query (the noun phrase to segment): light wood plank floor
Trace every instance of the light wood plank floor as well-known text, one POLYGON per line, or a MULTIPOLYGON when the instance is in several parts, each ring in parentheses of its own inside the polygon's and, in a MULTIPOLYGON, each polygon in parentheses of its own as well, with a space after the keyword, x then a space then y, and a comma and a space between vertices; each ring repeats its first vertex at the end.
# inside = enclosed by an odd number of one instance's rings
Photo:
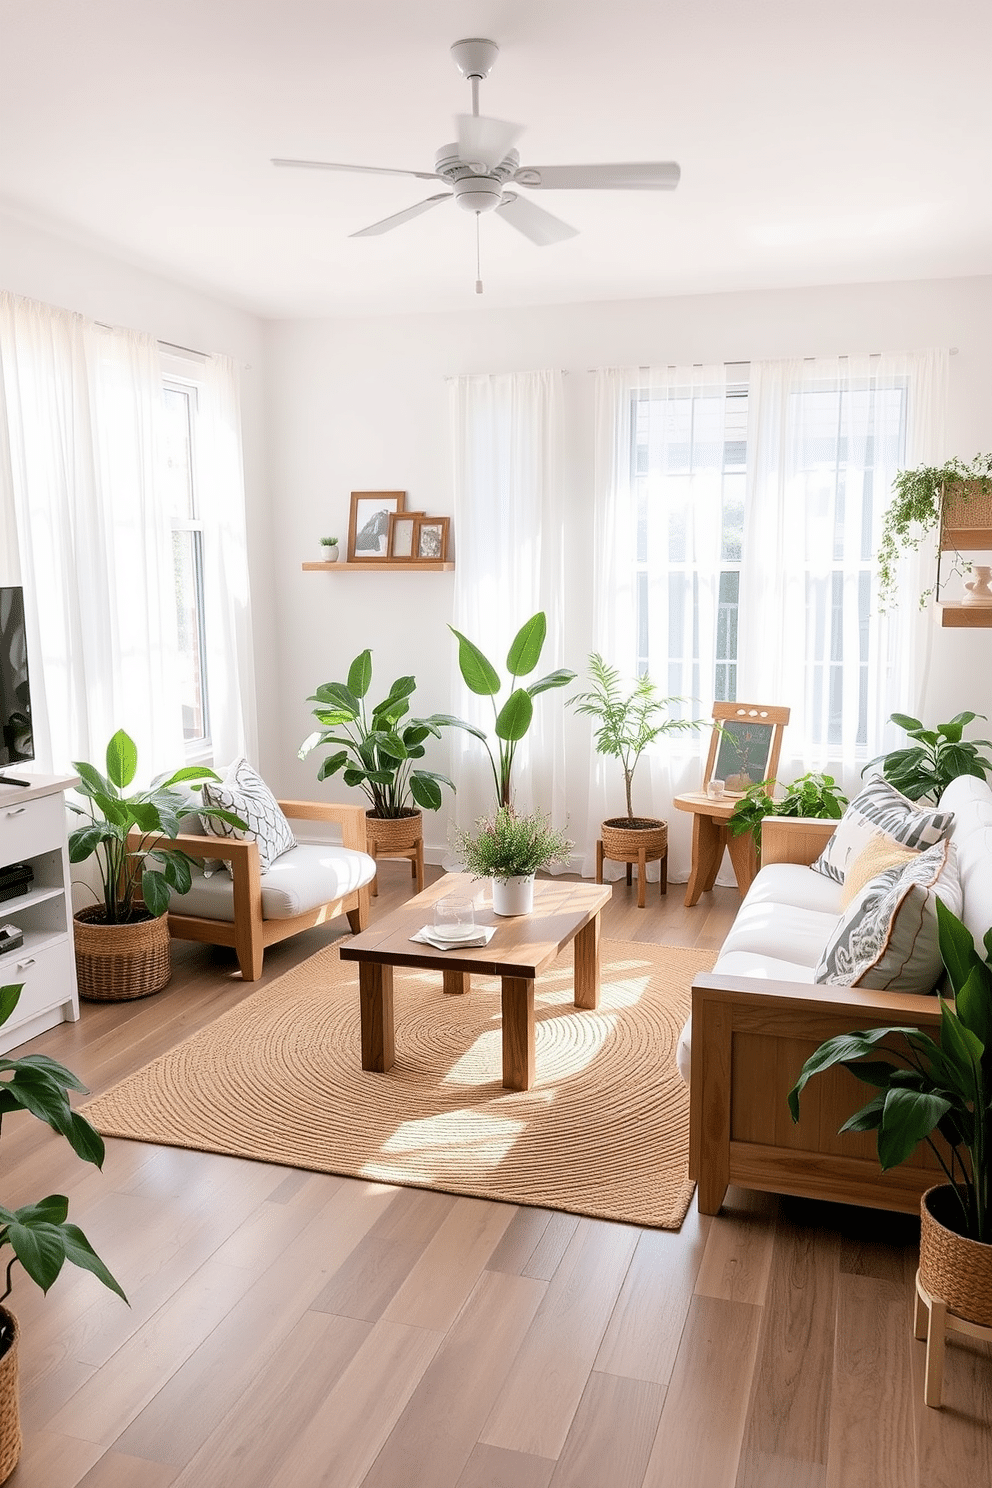
MULTIPOLYGON (((586 1488, 958 1488, 992 1482, 992 1354, 957 1339, 948 1346, 943 1411, 922 1406, 923 1345, 912 1340, 911 1303, 919 1227, 913 1220, 732 1190, 718 1218, 700 1217, 693 1206, 679 1235, 194 1153, 111 1141, 104 1173, 78 1163, 64 1143, 24 1116, 5 1119, 3 1202, 19 1204, 58 1190, 71 1196, 71 1212, 128 1290, 130 1309, 69 1267, 46 1299, 19 1276, 13 1301, 23 1326, 21 1374, 25 1448, 12 1488, 586 1488)), ((214 1018, 248 992, 229 953, 177 942, 173 982, 163 994, 134 1004, 84 1005, 81 1022, 54 1030, 29 1046, 64 1060, 97 1092, 214 1018)), ((738 906, 735 891, 719 889, 688 911, 678 888, 638 911, 635 890, 618 883, 603 920, 606 936, 718 948, 738 906)), ((343 921, 267 950, 265 980, 272 979, 347 930, 343 921)), ((383 862, 374 915, 399 904, 411 891, 405 863, 383 862)))

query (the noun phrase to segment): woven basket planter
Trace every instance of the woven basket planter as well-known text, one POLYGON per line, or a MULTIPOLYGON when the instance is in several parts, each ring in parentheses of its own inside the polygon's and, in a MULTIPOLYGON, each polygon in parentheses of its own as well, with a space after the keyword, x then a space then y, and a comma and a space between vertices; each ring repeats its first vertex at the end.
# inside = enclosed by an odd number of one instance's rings
POLYGON ((171 976, 170 937, 167 915, 126 924, 105 924, 103 906, 91 906, 74 914, 74 935, 78 991, 82 998, 97 1001, 119 1001, 140 998, 157 992, 167 985, 171 976))
POLYGON ((374 843, 378 853, 386 857, 392 850, 410 850, 421 839, 423 827, 422 812, 417 809, 408 809, 403 815, 393 818, 378 817, 371 812, 366 812, 366 823, 367 839, 370 844, 374 843))
POLYGON ((992 490, 984 490, 981 481, 974 480, 955 483, 944 487, 941 505, 941 546, 945 548, 968 548, 971 534, 976 529, 980 531, 992 529, 992 490))
POLYGON ((948 1184, 930 1188, 921 1199, 921 1228, 920 1279, 930 1296, 945 1301, 950 1314, 985 1327, 992 1327, 992 1245, 962 1237, 948 1223, 957 1221, 961 1213, 948 1184))
POLYGON ((640 850, 644 848, 648 862, 664 855, 667 851, 668 833, 667 821, 647 818, 635 818, 633 823, 626 817, 604 820, 601 824, 601 835, 605 858, 615 861, 637 860, 640 850))
POLYGON ((0 1360, 0 1483, 6 1482, 18 1461, 21 1450, 18 1385, 18 1351, 19 1327, 16 1318, 4 1307, 0 1307, 0 1316, 13 1332, 12 1341, 0 1360))

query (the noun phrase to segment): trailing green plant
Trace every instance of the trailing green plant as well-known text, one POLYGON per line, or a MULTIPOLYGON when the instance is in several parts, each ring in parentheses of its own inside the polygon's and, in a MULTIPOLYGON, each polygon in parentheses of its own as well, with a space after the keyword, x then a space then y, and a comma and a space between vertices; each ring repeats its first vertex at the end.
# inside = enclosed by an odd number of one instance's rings
POLYGON ((531 674, 538 665, 546 636, 547 624, 545 612, 538 612, 523 625, 513 639, 506 658, 510 692, 500 707, 496 700, 503 684, 497 670, 476 645, 454 627, 448 626, 458 641, 458 660, 462 678, 471 692, 492 699, 494 718, 493 731, 498 742, 495 755, 484 730, 463 720, 448 715, 444 722, 466 730, 483 743, 490 761, 498 806, 510 807, 512 800, 512 772, 517 746, 529 730, 533 717, 533 698, 548 690, 565 686, 576 677, 573 671, 560 668, 525 686, 517 686, 518 680, 531 674))
POLYGON ((637 678, 630 690, 623 691, 618 670, 607 664, 599 653, 593 651, 588 658, 588 670, 592 685, 587 691, 575 694, 567 700, 567 706, 574 706, 577 713, 598 720, 594 740, 597 753, 619 760, 623 773, 628 821, 633 822, 632 785, 637 764, 645 748, 664 734, 689 731, 698 728, 704 720, 661 718, 672 704, 684 702, 682 698, 660 697, 656 686, 647 674, 637 678))
MULTIPOLYGON (((15 1209, 0 1206, 0 1250, 9 1245, 12 1254, 6 1265, 6 1284, 0 1304, 11 1295, 13 1266, 19 1261, 30 1278, 47 1294, 66 1261, 91 1272, 106 1286, 127 1302, 123 1290, 77 1226, 68 1222, 69 1200, 58 1193, 15 1209)), ((86 1120, 69 1106, 68 1091, 87 1093, 85 1087, 70 1070, 43 1054, 31 1054, 19 1059, 0 1058, 0 1124, 6 1114, 24 1109, 67 1140, 79 1158, 102 1168, 105 1154, 104 1140, 86 1120)), ((24 984, 0 985, 0 1025, 5 1024, 16 1008, 24 984)), ((0 1354, 10 1340, 0 1337, 0 1354)))
POLYGON ((499 806, 493 814, 479 819, 472 830, 455 829, 452 836, 455 849, 468 871, 475 877, 509 878, 528 875, 567 860, 574 844, 560 831, 552 827, 550 820, 542 812, 519 816, 511 807, 499 806))
MULTIPOLYGON (((969 465, 955 457, 938 467, 924 467, 896 472, 892 486, 894 495, 883 516, 880 542, 877 556, 879 609, 883 611, 895 603, 897 596, 897 568, 900 551, 918 549, 927 533, 939 527, 945 485, 975 480, 984 494, 992 491, 992 454, 978 453, 969 465)), ((921 608, 935 587, 930 585, 920 597, 921 608)))
POLYGON ((977 718, 987 721, 986 716, 965 710, 946 723, 938 724, 934 730, 926 729, 920 720, 900 713, 890 714, 890 720, 906 731, 914 745, 877 756, 864 767, 862 774, 881 763, 881 775, 910 800, 916 801, 925 798, 937 803, 947 785, 959 775, 971 775, 983 780, 992 769, 992 760, 981 754, 982 748, 992 748, 992 739, 966 740, 962 738, 963 729, 977 718))
POLYGON ((922 1139, 932 1148, 956 1197, 961 1217, 961 1235, 985 1243, 992 1243, 992 929, 984 934, 984 959, 978 953, 968 928, 937 898, 940 953, 955 997, 954 1005, 940 997, 940 1042, 913 1027, 889 1027, 840 1035, 823 1043, 806 1062, 788 1098, 793 1121, 799 1121, 799 1097, 810 1078, 840 1064, 862 1082, 875 1088, 877 1094, 841 1126, 840 1132, 876 1131, 879 1163, 884 1172, 907 1159, 922 1139), (949 1154, 934 1142, 935 1131, 948 1143, 949 1154))
MULTIPOLYGON (((125 796, 137 773, 137 748, 125 731, 117 730, 106 748, 106 777, 87 762, 72 762, 81 782, 76 791, 88 800, 85 808, 69 802, 70 809, 89 821, 68 835, 69 860, 75 865, 95 855, 101 884, 105 924, 125 924, 159 916, 168 909, 171 889, 181 894, 189 891, 194 860, 180 849, 155 846, 155 837, 173 838, 180 832, 180 821, 191 809, 188 796, 172 788, 183 783, 197 789, 204 780, 220 778, 208 767, 188 766, 156 778, 148 789, 125 796)), ((246 824, 233 813, 199 804, 196 809, 204 815, 243 829, 246 824)))
POLYGON ((775 801, 769 791, 776 783, 769 778, 750 787, 738 802, 727 822, 731 835, 739 836, 749 832, 753 835, 759 858, 762 823, 766 816, 840 819, 849 799, 839 788, 831 775, 818 772, 809 772, 792 782, 781 799, 775 801))
POLYGON ((322 683, 308 700, 318 705, 311 711, 322 728, 308 736, 297 753, 304 760, 314 748, 334 746, 336 751, 322 759, 317 778, 322 781, 343 770, 344 784, 362 789, 378 818, 394 818, 408 814, 415 806, 437 811, 442 801, 441 785, 456 788, 447 776, 421 768, 417 762, 425 758, 424 740, 431 736, 440 738, 441 728, 453 721, 445 715, 407 718, 417 680, 409 674, 394 681, 385 698, 369 710, 365 704, 373 675, 371 651, 366 648, 350 665, 347 682, 322 683))

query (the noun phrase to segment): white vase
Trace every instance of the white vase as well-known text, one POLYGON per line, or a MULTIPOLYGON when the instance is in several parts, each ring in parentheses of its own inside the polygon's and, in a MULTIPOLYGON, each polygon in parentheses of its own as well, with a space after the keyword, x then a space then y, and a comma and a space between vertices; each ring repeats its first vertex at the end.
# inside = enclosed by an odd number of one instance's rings
POLYGON ((497 915, 508 916, 526 915, 533 910, 534 873, 502 879, 496 878, 491 879, 493 912, 497 915))
POLYGON ((966 593, 962 602, 966 605, 992 605, 992 587, 989 582, 992 577, 992 567, 974 565, 972 571, 975 577, 972 581, 965 583, 966 593))

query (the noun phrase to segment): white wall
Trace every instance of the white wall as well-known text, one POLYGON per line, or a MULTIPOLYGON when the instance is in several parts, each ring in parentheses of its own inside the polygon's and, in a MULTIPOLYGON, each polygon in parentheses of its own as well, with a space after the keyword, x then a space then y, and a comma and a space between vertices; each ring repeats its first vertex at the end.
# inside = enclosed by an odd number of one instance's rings
MULTIPOLYGON (((275 784, 288 793, 314 791, 315 761, 297 762, 294 753, 311 724, 305 699, 319 681, 344 678, 349 661, 368 644, 374 650, 375 690, 408 670, 418 675, 417 711, 449 710, 454 647, 446 628, 451 612, 453 577, 434 574, 302 573, 320 534, 346 535, 351 489, 406 489, 408 507, 444 514, 453 510, 445 376, 462 372, 565 368, 568 433, 567 501, 574 516, 564 537, 569 564, 590 564, 592 367, 714 361, 952 346, 947 451, 966 458, 992 445, 992 278, 820 288, 492 311, 481 304, 470 313, 399 318, 272 323, 266 328, 278 642, 278 688, 260 702, 279 716, 279 751, 262 762, 275 784)), ((992 714, 989 633, 936 630, 922 710, 927 719, 945 718, 965 707, 992 714)), ((581 669, 588 647, 587 615, 566 615, 566 654, 544 660, 581 669)), ((436 855, 447 834, 445 811, 426 823, 427 848, 436 855)), ((353 800, 355 795, 333 781, 320 789, 353 800)), ((585 759, 576 761, 575 780, 585 782, 585 759)), ((434 757, 438 768, 446 768, 443 750, 434 757)))
MULTIPOLYGON (((241 370, 246 489, 258 694, 264 700, 271 692, 276 627, 270 555, 272 518, 266 468, 265 427, 266 423, 262 323, 257 318, 187 286, 177 284, 93 248, 73 242, 11 217, 0 216, 0 289, 74 311, 98 321, 142 331, 191 350, 230 355, 241 370)), ((262 754, 275 759, 281 746, 272 710, 262 707, 259 722, 262 754)))

